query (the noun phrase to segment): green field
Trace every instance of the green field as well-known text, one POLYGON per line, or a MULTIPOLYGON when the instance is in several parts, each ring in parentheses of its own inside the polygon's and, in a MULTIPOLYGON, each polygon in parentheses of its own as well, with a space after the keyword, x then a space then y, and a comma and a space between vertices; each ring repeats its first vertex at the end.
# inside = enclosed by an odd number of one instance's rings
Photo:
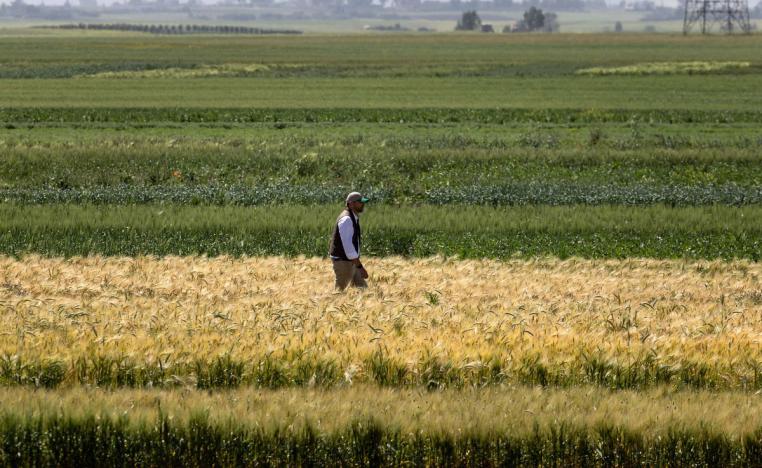
POLYGON ((436 80, 414 77, 367 79, 353 78, 257 79, 221 78, 214 80, 197 79, 178 83, 172 80, 50 80, 44 83, 33 80, 4 80, 0 100, 5 106, 53 106, 72 107, 84 105, 115 107, 171 107, 177 105, 201 107, 231 106, 276 108, 325 107, 465 107, 492 108, 496 107, 541 108, 621 108, 650 109, 667 108, 721 110, 726 109, 757 110, 762 103, 758 93, 738 93, 736 89, 756 89, 762 82, 758 75, 737 77, 662 77, 656 80, 637 77, 619 77, 604 81, 596 77, 538 77, 526 78, 458 77, 436 80), (659 87, 659 93, 652 92, 654 85, 659 87))
MULTIPOLYGON (((9 465, 249 465, 393 465, 752 466, 762 457, 759 260, 762 255, 762 68, 760 35, 699 37, 664 34, 307 34, 298 37, 170 36, 9 28, 0 31, 0 335, 0 464, 9 465), (369 291, 333 294, 325 255, 332 224, 350 190, 361 190, 373 199, 363 217, 363 255, 372 275, 369 291)), ((568 15, 569 30, 594 28, 599 16, 568 15)), ((259 27, 296 27, 285 21, 259 27)))
POLYGON ((573 35, 479 36, 471 35, 399 36, 318 36, 305 39, 287 37, 265 38, 155 38, 128 36, 120 39, 107 35, 103 38, 42 38, 5 39, 9 51, 0 60, 0 76, 7 78, 0 90, 0 103, 5 106, 214 107, 299 108, 347 107, 352 108, 587 108, 755 110, 759 107, 760 64, 755 61, 759 40, 756 36, 711 38, 672 36, 583 36, 573 35), (638 76, 591 77, 572 76, 577 69, 604 66, 619 66, 650 62, 696 61, 748 61, 753 65, 739 75, 642 77, 638 76), (185 69, 218 64, 255 64, 264 67, 250 77, 205 79, 95 78, 63 79, 116 71, 121 72, 163 69, 185 69), (51 78, 43 82, 28 79, 10 80, 14 78, 51 78))
MULTIPOLYGON (((696 208, 589 206, 552 207, 531 205, 519 208, 494 208, 475 206, 447 205, 443 206, 375 207, 368 212, 366 253, 373 256, 401 255, 422 257, 441 255, 469 258, 559 257, 616 258, 634 257, 716 259, 747 258, 758 262, 762 249, 762 212, 758 206, 735 208, 717 206, 696 208)), ((130 206, 98 205, 69 205, 79 200, 67 200, 65 204, 53 202, 47 206, 4 205, 0 211, 0 253, 16 256, 39 253, 50 256, 111 255, 251 255, 324 256, 327 249, 326 236, 336 213, 335 205, 308 205, 249 208, 212 206, 190 207, 175 204, 130 206)), ((276 197, 272 192, 256 194, 260 198, 276 197)), ((198 193, 187 197, 193 202, 198 193)))
POLYGON ((126 70, 141 65, 185 66, 230 63, 256 63, 287 68, 280 73, 350 74, 374 76, 373 70, 385 74, 396 72, 404 76, 428 75, 433 71, 457 72, 462 69, 491 66, 493 70, 505 70, 504 74, 541 75, 569 74, 580 67, 626 65, 642 62, 707 61, 751 61, 755 70, 760 66, 756 54, 760 39, 758 35, 740 36, 704 36, 617 34, 586 35, 570 34, 524 34, 502 35, 448 34, 422 35, 311 35, 304 37, 273 36, 261 37, 191 36, 181 37, 87 32, 86 36, 62 31, 50 37, 4 37, 7 47, 1 59, 6 77, 15 69, 23 76, 51 77, 63 74, 81 74, 97 70, 126 70))
POLYGON ((759 40, 756 36, 714 38, 670 36, 611 35, 589 36, 539 35, 500 36, 448 35, 422 36, 317 36, 308 38, 230 38, 114 37, 108 34, 103 37, 5 38, 6 51, 0 59, 0 76, 7 78, 51 78, 42 83, 38 80, 4 80, 0 95, 2 106, 236 107, 313 108, 331 107, 418 108, 423 107, 470 108, 585 108, 755 110, 759 108, 759 62, 755 62, 759 40), (572 76, 576 70, 593 67, 630 65, 646 62, 696 61, 749 61, 753 66, 740 75, 639 77, 635 76, 596 77, 572 76), (115 71, 124 72, 173 68, 184 69, 223 64, 256 64, 263 67, 249 78, 185 79, 126 78, 120 79, 95 78, 61 79, 115 71))

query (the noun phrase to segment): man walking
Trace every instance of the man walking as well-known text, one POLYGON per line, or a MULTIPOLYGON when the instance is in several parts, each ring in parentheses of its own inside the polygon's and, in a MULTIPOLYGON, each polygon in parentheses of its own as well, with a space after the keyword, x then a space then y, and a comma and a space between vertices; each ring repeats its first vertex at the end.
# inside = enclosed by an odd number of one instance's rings
POLYGON ((366 281, 368 274, 360 260, 361 232, 359 221, 359 217, 369 199, 356 192, 351 192, 346 199, 346 207, 339 216, 334 227, 329 252, 331 258, 336 279, 335 284, 336 289, 344 290, 351 282, 353 286, 360 288, 368 287, 366 281))

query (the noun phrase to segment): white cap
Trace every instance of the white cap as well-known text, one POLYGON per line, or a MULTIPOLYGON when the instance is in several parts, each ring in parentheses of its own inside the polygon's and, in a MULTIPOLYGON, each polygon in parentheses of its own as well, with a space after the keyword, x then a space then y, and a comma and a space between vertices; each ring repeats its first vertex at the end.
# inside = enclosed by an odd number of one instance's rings
POLYGON ((346 201, 347 205, 351 202, 355 202, 359 201, 363 203, 367 203, 369 200, 369 198, 363 196, 361 193, 357 192, 352 192, 347 196, 346 201))

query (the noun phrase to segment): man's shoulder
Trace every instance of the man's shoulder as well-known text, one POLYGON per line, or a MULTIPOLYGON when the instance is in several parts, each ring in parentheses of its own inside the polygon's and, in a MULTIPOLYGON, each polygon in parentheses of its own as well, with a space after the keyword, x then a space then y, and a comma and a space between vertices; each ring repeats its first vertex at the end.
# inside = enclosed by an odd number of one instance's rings
POLYGON ((349 213, 343 212, 338 216, 337 221, 337 223, 341 223, 348 219, 351 221, 351 215, 350 217, 349 213))

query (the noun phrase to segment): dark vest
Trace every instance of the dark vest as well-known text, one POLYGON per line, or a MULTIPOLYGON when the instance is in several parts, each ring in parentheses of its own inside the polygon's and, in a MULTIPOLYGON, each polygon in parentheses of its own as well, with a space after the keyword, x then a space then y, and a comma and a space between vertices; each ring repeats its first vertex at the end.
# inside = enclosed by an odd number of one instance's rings
POLYGON ((360 252, 361 234, 361 230, 356 216, 351 210, 345 209, 339 216, 336 221, 334 227, 329 249, 329 256, 342 260, 348 260, 340 235, 338 225, 339 220, 345 216, 349 216, 353 226, 353 232, 352 243, 356 251, 360 252))

